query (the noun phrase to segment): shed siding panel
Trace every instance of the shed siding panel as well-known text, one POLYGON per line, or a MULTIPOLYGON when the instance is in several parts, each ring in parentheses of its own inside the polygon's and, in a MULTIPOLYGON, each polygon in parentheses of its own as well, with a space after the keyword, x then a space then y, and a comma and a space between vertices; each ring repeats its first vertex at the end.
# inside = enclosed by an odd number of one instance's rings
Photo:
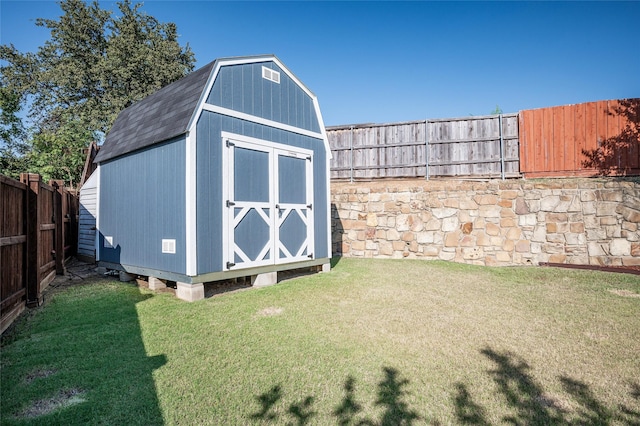
POLYGON ((164 144, 101 164, 100 209, 100 259, 104 261, 182 274, 186 272, 185 239, 185 146, 183 137, 164 144), (176 254, 162 254, 162 239, 176 239, 176 254), (112 236, 114 249, 104 248, 104 236, 112 236))
POLYGON ((289 125, 316 132, 320 132, 320 126, 311 97, 306 94, 286 73, 273 62, 262 62, 251 64, 230 65, 221 67, 212 89, 207 99, 207 103, 231 109, 289 125), (262 78, 262 66, 275 70, 280 73, 280 84, 262 78))
POLYGON ((95 259, 95 240, 96 228, 97 206, 97 187, 99 179, 100 169, 97 169, 87 180, 80 190, 79 201, 78 228, 78 246, 77 250, 79 254, 95 259))
POLYGON ((316 258, 329 257, 328 237, 329 227, 327 213, 328 202, 327 197, 326 154, 322 140, 214 113, 205 111, 198 122, 197 133, 197 219, 198 234, 197 238, 198 260, 197 273, 203 274, 222 270, 222 213, 223 209, 222 166, 222 147, 221 132, 225 131, 297 147, 309 149, 314 152, 314 207, 315 215, 314 226, 315 240, 314 253, 316 258))

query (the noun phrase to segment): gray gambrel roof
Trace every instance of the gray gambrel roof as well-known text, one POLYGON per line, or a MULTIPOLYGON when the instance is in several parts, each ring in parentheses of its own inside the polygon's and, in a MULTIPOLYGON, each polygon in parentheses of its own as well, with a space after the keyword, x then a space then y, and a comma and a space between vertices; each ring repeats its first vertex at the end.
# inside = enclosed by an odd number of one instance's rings
POLYGON ((198 104, 216 62, 215 60, 183 78, 163 88, 151 95, 123 110, 118 116, 104 142, 94 162, 103 162, 119 156, 178 136, 187 132, 190 120, 198 104))

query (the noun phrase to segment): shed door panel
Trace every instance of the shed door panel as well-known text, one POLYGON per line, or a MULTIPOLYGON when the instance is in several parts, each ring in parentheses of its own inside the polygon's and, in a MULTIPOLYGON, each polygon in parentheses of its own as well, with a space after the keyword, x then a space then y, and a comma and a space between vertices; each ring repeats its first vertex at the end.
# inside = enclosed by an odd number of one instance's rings
POLYGON ((229 197, 226 204, 230 237, 228 242, 227 253, 227 267, 249 267, 273 264, 273 214, 271 189, 272 161, 270 152, 243 145, 229 144, 228 156, 230 167, 228 179, 229 197))
POLYGON ((269 146, 270 142, 258 143, 229 139, 225 141, 226 150, 225 179, 225 230, 224 234, 225 254, 224 265, 226 270, 262 266, 313 259, 313 216, 312 155, 295 149, 282 149, 269 146))
POLYGON ((306 156, 287 151, 276 151, 278 178, 278 186, 276 208, 276 223, 277 263, 283 263, 294 261, 305 260, 311 257, 313 220, 312 209, 311 187, 312 171, 311 158, 306 156))

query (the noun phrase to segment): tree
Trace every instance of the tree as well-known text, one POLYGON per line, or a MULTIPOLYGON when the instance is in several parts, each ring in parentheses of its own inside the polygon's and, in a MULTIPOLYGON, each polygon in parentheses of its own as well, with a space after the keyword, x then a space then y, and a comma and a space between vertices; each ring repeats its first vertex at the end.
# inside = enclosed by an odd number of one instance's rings
POLYGON ((20 110, 20 96, 16 93, 8 88, 3 86, 0 89, 0 173, 16 179, 19 177, 20 172, 26 170, 26 155, 28 151, 28 145, 26 142, 26 132, 21 120, 17 115, 20 110))
POLYGON ((36 25, 50 30, 51 36, 35 53, 21 53, 12 45, 0 45, 0 59, 7 63, 0 68, 2 87, 17 100, 19 106, 29 105, 28 111, 32 126, 26 152, 23 156, 31 171, 64 179, 69 183, 79 181, 84 159, 80 153, 94 140, 99 140, 106 135, 121 110, 192 71, 195 59, 189 46, 183 47, 178 43, 177 29, 174 23, 162 23, 142 12, 140 4, 132 5, 131 0, 123 0, 117 3, 119 14, 101 9, 97 1, 86 3, 81 0, 61 0, 59 4, 63 14, 57 19, 37 19, 36 25))
POLYGON ((498 115, 503 113, 503 111, 497 103, 495 109, 490 112, 491 115, 498 115))

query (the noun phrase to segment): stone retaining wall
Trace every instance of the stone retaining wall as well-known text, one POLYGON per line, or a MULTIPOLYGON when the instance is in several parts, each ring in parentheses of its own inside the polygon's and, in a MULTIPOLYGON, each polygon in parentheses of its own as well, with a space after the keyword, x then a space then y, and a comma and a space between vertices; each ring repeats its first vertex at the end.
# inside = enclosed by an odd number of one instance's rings
POLYGON ((640 265, 640 186, 639 182, 597 179, 516 180, 479 182, 455 180, 438 181, 412 180, 384 180, 369 182, 331 182, 333 253, 349 257, 410 258, 436 259, 485 265, 523 265, 543 262, 604 265, 640 265))

